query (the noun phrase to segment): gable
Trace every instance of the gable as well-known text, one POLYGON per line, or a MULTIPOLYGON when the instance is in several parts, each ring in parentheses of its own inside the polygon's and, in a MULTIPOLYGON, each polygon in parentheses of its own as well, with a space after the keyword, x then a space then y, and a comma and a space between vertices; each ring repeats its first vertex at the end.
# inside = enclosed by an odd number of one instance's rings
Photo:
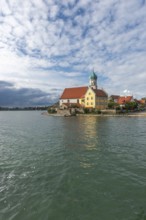
POLYGON ((89 87, 88 88, 85 95, 86 96, 90 95, 88 96, 92 95, 95 95, 95 93, 93 89, 89 87))
POLYGON ((107 93, 103 90, 99 89, 93 89, 89 87, 85 95, 88 96, 90 92, 92 95, 96 95, 96 97, 108 97, 107 93))

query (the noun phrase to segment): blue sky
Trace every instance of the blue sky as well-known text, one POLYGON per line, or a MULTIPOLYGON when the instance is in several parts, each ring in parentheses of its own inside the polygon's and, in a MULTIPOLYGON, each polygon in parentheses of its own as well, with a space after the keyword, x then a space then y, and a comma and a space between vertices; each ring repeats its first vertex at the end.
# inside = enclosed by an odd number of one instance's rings
POLYGON ((0 105, 41 105, 51 103, 56 101, 65 87, 81 86, 88 85, 88 80, 90 72, 94 69, 98 76, 98 87, 103 88, 107 91, 109 95, 113 94, 124 95, 131 94, 138 98, 146 96, 146 0, 130 0, 126 1, 118 0, 69 0, 71 1, 63 0, 1 0, 0 3, 0 105))

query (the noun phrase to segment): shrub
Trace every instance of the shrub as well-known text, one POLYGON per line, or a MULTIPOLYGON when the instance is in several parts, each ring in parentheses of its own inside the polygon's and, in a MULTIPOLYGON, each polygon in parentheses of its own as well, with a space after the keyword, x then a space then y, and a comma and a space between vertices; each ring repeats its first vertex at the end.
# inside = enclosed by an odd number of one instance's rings
POLYGON ((89 109, 87 108, 85 108, 84 111, 85 114, 89 113, 89 109))
POLYGON ((48 108, 48 113, 52 114, 56 113, 56 110, 53 108, 48 108))

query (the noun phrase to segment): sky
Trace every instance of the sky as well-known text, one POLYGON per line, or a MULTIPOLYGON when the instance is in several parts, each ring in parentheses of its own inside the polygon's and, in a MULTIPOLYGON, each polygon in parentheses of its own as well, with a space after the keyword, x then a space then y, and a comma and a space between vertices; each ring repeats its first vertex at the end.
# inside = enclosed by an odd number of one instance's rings
POLYGON ((89 76, 93 69, 98 76, 98 88, 103 88, 109 95, 132 95, 136 98, 146 97, 146 0, 129 0, 127 1, 121 0, 59 0, 0 0, 0 106, 23 106, 48 105, 57 101, 65 87, 89 86, 89 76))

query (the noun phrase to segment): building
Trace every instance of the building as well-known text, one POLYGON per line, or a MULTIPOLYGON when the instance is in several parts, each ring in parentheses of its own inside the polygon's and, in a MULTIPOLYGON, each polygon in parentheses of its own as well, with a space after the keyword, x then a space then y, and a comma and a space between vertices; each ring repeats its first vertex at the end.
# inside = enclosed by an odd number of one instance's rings
POLYGON ((134 100, 138 105, 139 109, 140 108, 146 107, 146 100, 144 99, 139 100, 135 99, 134 100))
POLYGON ((113 102, 117 103, 120 96, 118 95, 112 95, 109 97, 109 101, 113 101, 113 102))
POLYGON ((81 87, 69 88, 65 88, 60 98, 60 107, 74 107, 72 106, 78 107, 91 108, 102 109, 106 109, 108 104, 108 96, 106 92, 102 89, 98 89, 97 84, 97 76, 93 70, 89 78, 89 86, 81 87))
POLYGON ((146 99, 143 99, 139 100, 139 101, 141 105, 145 105, 146 107, 146 99))
POLYGON ((133 96, 120 96, 118 99, 117 103, 122 107, 124 107, 126 103, 133 102, 134 101, 133 96))

